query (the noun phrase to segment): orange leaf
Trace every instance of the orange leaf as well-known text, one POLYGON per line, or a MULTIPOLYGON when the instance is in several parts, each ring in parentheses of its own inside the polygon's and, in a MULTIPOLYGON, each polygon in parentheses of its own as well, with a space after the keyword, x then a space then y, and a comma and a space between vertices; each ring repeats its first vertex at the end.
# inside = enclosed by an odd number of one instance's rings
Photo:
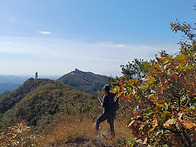
POLYGON ((156 73, 156 69, 152 69, 152 73, 155 74, 156 73))
POLYGON ((187 112, 188 111, 183 108, 181 108, 179 109, 183 112, 187 112))
POLYGON ((170 68, 175 69, 175 66, 173 65, 171 65, 170 68))
POLYGON ((129 81, 133 83, 134 83, 134 79, 130 79, 129 81))
POLYGON ((120 89, 123 89, 123 83, 121 82, 118 84, 120 85, 120 89))
POLYGON ((183 63, 186 64, 188 62, 185 60, 183 60, 183 63))
POLYGON ((170 117, 174 115, 175 114, 170 113, 168 114, 170 117))
POLYGON ((182 121, 186 129, 190 129, 194 127, 196 127, 196 125, 190 120, 184 120, 182 121))
POLYGON ((155 100, 157 99, 157 96, 153 95, 149 98, 151 98, 155 100))
POLYGON ((179 78, 178 75, 174 74, 173 77, 175 80, 179 78))
POLYGON ((160 104, 157 102, 156 101, 156 106, 159 107, 165 107, 165 105, 164 104, 160 104))

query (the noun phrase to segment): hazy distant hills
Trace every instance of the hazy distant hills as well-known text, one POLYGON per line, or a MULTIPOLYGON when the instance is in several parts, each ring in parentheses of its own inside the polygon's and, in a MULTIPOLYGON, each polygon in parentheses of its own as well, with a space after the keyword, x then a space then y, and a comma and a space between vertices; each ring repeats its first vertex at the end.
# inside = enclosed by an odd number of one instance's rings
POLYGON ((25 82, 29 77, 27 76, 16 76, 12 75, 14 76, 10 75, 0 75, 0 83, 8 83, 21 84, 25 82))
POLYGON ((7 75, 9 76, 4 75, 0 75, 0 94, 4 93, 5 92, 10 92, 16 89, 17 88, 24 82, 28 79, 26 76, 11 76, 7 75))
POLYGON ((10 83, 0 83, 0 94, 5 93, 3 92, 8 92, 9 90, 9 92, 14 90, 20 86, 20 84, 10 83))
MULTIPOLYGON (((33 76, 22 76, 6 75, 0 75, 0 94, 4 93, 5 92, 11 92, 16 89, 21 85, 28 79, 32 77, 33 76)), ((43 76, 40 78, 47 78, 55 80, 59 78, 59 76, 43 76)))
POLYGON ((106 76, 95 74, 91 72, 84 72, 80 70, 76 69, 75 70, 67 74, 66 74, 58 79, 60 81, 61 81, 66 84, 74 88, 82 91, 88 93, 95 95, 97 95, 97 91, 103 90, 102 89, 105 84, 106 84, 108 77, 106 76))
POLYGON ((0 95, 0 128, 5 130, 5 128, 21 121, 22 120, 26 120, 30 126, 34 126, 34 129, 38 132, 42 131, 45 127, 62 115, 64 116, 67 115, 74 117, 74 115, 86 115, 92 118, 97 116, 100 112, 98 113, 95 112, 100 110, 94 108, 96 107, 98 102, 96 97, 90 94, 85 93, 75 89, 61 82, 47 79, 40 79, 36 80, 32 78, 25 82, 17 89, 10 93, 5 93, 2 95, 0 95))
MULTIPOLYGON (((80 70, 76 69, 75 70, 62 76, 63 77, 57 76, 51 76, 45 77, 47 76, 38 77, 39 79, 42 78, 46 78, 54 80, 58 79, 60 81, 74 88, 90 94, 97 95, 97 91, 103 90, 102 89, 103 87, 107 81, 108 77, 106 76, 95 74, 91 72, 84 72, 80 70)), ((32 78, 29 76, 6 76, 0 75, 0 94, 1 94, 5 92, 11 92, 17 88, 24 83, 27 79, 32 78)))

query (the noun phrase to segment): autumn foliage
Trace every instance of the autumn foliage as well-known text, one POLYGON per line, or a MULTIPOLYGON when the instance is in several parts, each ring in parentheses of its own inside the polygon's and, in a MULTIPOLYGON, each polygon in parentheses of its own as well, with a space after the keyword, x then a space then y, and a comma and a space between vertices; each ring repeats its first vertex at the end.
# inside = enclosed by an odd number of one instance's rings
MULTIPOLYGON (((186 42, 182 43, 181 41, 181 48, 180 52, 174 55, 168 55, 165 51, 161 51, 159 55, 155 55, 155 59, 148 62, 142 62, 142 67, 141 72, 145 73, 145 76, 142 78, 139 77, 134 79, 124 80, 120 80, 120 84, 115 89, 118 94, 129 102, 132 107, 130 109, 130 119, 127 125, 130 129, 133 137, 128 138, 127 141, 130 146, 152 145, 153 146, 175 146, 179 147, 184 146, 192 146, 196 145, 196 101, 196 45, 193 40, 189 40, 191 44, 186 42)), ((180 24, 172 27, 178 30, 180 24)))
POLYGON ((12 126, 8 128, 7 132, 1 132, 0 137, 0 146, 3 147, 10 147, 27 146, 38 146, 39 144, 39 142, 40 136, 37 136, 28 134, 31 130, 29 126, 28 126, 26 121, 22 121, 16 125, 12 126))

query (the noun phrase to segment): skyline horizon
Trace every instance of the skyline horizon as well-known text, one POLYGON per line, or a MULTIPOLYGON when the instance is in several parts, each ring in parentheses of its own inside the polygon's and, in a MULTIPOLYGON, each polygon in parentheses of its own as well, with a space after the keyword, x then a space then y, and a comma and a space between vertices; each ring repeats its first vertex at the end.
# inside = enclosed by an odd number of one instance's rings
MULTIPOLYGON (((54 75, 50 74, 41 74, 41 78, 42 77, 50 76, 53 77, 62 76, 66 74, 70 73, 76 70, 76 69, 80 71, 85 72, 90 72, 96 74, 111 77, 109 75, 99 74, 101 73, 96 73, 92 71, 85 71, 81 69, 75 68, 75 69, 67 72, 62 75, 57 75, 59 74, 54 75)), ((40 73, 37 71, 32 74, 1 74, 0 75, 1 76, 16 76, 20 77, 25 76, 23 77, 27 76, 25 77, 32 76, 33 75, 35 78, 35 74, 38 73, 38 78, 40 75, 40 73)))

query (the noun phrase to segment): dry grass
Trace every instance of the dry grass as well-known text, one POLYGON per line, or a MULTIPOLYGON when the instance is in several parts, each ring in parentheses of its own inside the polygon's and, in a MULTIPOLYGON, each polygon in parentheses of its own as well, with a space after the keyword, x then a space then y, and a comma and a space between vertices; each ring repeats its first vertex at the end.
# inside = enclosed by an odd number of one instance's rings
POLYGON ((121 119, 122 120, 116 120, 115 123, 115 136, 112 140, 109 133, 109 126, 107 122, 108 121, 103 122, 100 126, 100 129, 99 134, 96 134, 95 129, 95 121, 86 117, 82 118, 78 117, 71 117, 67 116, 66 119, 62 120, 62 119, 47 132, 47 135, 44 135, 43 139, 40 142, 40 146, 47 146, 45 145, 52 146, 65 146, 68 144, 72 144, 72 143, 76 144, 80 144, 82 142, 86 142, 89 146, 93 146, 92 143, 93 141, 98 140, 102 143, 105 144, 123 144, 128 137, 130 137, 130 131, 125 126, 125 120, 121 119), (71 119, 71 118, 75 118, 76 119, 71 119))

